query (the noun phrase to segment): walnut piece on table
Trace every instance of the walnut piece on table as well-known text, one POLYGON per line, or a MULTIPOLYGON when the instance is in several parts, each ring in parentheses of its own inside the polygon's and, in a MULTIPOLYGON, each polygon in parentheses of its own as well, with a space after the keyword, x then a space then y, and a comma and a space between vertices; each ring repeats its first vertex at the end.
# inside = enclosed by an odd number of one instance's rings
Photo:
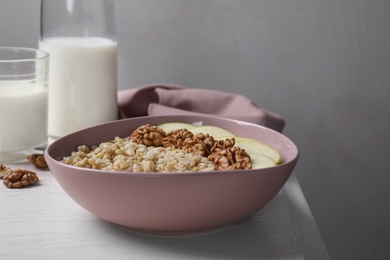
POLYGON ((163 139, 166 135, 165 131, 161 129, 156 126, 153 126, 149 124, 146 124, 139 127, 130 135, 130 139, 134 142, 139 144, 143 144, 146 146, 162 146, 162 143, 163 139))
POLYGON ((48 166, 46 162, 45 158, 43 154, 32 154, 27 156, 27 160, 33 165, 37 168, 42 169, 48 168, 48 166))
POLYGON ((0 179, 2 179, 8 174, 12 171, 12 170, 3 164, 0 164, 0 179))
POLYGON ((251 159, 249 155, 242 149, 234 145, 236 139, 232 138, 230 139, 222 140, 218 140, 211 149, 211 153, 207 158, 213 162, 217 170, 225 170, 248 169, 252 169, 251 159))
POLYGON ((3 183, 6 187, 11 188, 19 188, 25 186, 33 185, 38 183, 39 179, 36 173, 32 171, 23 169, 12 169, 3 179, 3 183))

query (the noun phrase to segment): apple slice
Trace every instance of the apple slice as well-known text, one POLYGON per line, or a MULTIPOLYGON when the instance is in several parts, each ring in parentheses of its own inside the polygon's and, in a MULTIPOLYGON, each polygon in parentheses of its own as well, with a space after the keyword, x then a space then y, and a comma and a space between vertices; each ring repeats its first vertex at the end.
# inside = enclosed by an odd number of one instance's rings
POLYGON ((266 156, 261 155, 257 154, 249 154, 251 158, 252 168, 253 169, 258 169, 276 166, 278 164, 272 159, 266 156))
POLYGON ((200 126, 189 129, 193 134, 201 133, 206 134, 208 134, 216 139, 219 139, 216 137, 221 136, 228 136, 228 138, 235 137, 235 135, 227 130, 224 129, 216 126, 204 125, 205 126, 200 126))
POLYGON ((223 140, 230 139, 234 137, 236 141, 238 139, 241 140, 256 141, 258 140, 247 138, 237 136, 233 136, 229 135, 231 136, 217 136, 213 138, 216 140, 223 140))
POLYGON ((254 139, 242 138, 237 137, 235 141, 235 145, 243 149, 250 155, 254 154, 266 156, 270 158, 275 161, 277 165, 280 161, 280 155, 278 151, 274 148, 254 139))
POLYGON ((167 122, 169 123, 164 123, 156 126, 163 130, 167 133, 172 130, 181 129, 186 129, 188 130, 192 128, 197 127, 197 126, 190 124, 178 122, 167 122))

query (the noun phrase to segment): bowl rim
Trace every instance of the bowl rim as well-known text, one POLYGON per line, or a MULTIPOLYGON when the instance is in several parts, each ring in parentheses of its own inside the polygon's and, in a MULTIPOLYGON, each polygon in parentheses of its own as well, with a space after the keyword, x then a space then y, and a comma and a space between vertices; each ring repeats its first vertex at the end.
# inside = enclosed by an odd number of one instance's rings
POLYGON ((78 133, 88 131, 91 129, 117 123, 124 120, 129 121, 158 118, 177 118, 179 117, 184 118, 189 116, 187 115, 156 115, 152 116, 143 116, 116 120, 81 129, 68 134, 50 143, 45 150, 44 155, 49 162, 52 161, 59 164, 63 167, 78 171, 84 172, 90 174, 91 171, 105 175, 121 175, 143 177, 153 177, 174 176, 187 177, 197 175, 195 176, 200 176, 240 174, 260 174, 271 169, 276 171, 280 168, 285 167, 290 164, 296 164, 299 157, 300 152, 297 146, 289 137, 282 133, 265 126, 253 123, 219 116, 207 115, 190 115, 198 119, 204 118, 221 120, 226 121, 231 121, 241 125, 248 125, 264 129, 284 138, 289 144, 294 152, 294 156, 290 160, 274 166, 257 169, 252 169, 246 170, 242 169, 236 170, 210 171, 197 172, 193 171, 185 172, 132 172, 108 170, 94 169, 74 166, 63 163, 51 156, 50 153, 51 149, 60 141, 78 133))

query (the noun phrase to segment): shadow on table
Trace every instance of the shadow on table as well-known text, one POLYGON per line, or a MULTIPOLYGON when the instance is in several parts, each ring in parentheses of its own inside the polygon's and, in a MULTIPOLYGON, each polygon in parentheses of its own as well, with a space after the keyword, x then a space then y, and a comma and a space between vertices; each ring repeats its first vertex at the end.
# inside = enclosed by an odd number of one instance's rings
POLYGON ((241 222, 216 231, 199 235, 169 236, 155 235, 136 232, 130 229, 104 221, 100 221, 102 229, 107 229, 105 234, 110 234, 123 242, 130 243, 138 248, 146 248, 147 251, 151 251, 161 258, 174 255, 178 257, 216 259, 259 259, 259 257, 266 258, 282 258, 291 255, 291 248, 285 246, 289 244, 289 238, 287 232, 280 227, 280 219, 277 220, 279 214, 269 214, 267 215, 259 213, 241 222))

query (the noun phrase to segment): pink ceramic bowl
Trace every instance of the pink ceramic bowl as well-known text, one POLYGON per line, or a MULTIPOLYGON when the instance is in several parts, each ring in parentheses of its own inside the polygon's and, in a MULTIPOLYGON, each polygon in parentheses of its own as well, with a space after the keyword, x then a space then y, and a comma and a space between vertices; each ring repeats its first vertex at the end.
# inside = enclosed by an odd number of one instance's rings
POLYGON ((61 138, 54 142, 46 149, 45 156, 50 169, 56 180, 72 199, 91 213, 102 219, 140 231, 171 234, 201 232, 219 228, 242 220, 250 216, 262 208, 275 197, 290 176, 298 160, 298 149, 292 141, 280 133, 262 126, 234 120, 205 116, 184 116, 156 116, 135 118, 116 121, 96 126, 76 132, 61 138), (157 125, 166 122, 182 122, 187 123, 200 122, 204 125, 212 125, 221 127, 241 137, 254 138, 274 147, 279 151, 282 163, 276 166, 262 169, 250 170, 198 173, 130 173, 95 170, 70 166, 59 162, 64 156, 68 156, 78 146, 84 144, 89 146, 110 140, 117 136, 127 136, 140 126, 147 123, 157 125))

